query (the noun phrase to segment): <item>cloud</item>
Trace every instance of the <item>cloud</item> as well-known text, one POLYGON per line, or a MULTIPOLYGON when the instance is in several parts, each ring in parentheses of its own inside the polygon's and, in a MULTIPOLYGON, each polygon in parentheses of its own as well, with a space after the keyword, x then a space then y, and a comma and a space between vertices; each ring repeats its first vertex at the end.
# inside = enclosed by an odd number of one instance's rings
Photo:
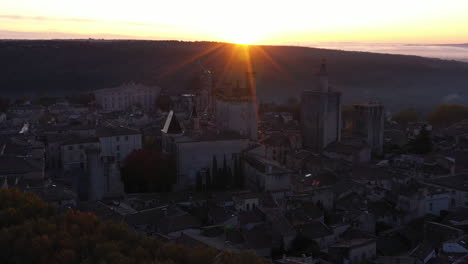
POLYGON ((0 39, 15 39, 86 39, 90 38, 101 39, 139 39, 138 37, 132 36, 116 34, 108 34, 104 33, 100 34, 99 33, 93 34, 84 34, 61 32, 51 32, 41 31, 37 32, 25 31, 20 31, 0 30, 0 39))
POLYGON ((23 20, 44 21, 67 22, 90 23, 102 23, 121 24, 137 26, 153 27, 166 28, 176 27, 175 25, 159 24, 146 23, 142 22, 122 21, 113 21, 96 19, 82 18, 66 18, 60 17, 38 16, 34 16, 12 15, 0 15, 0 19, 17 20, 23 20))
POLYGON ((443 102, 445 103, 449 103, 460 100, 461 99, 462 99, 460 95, 456 93, 451 93, 453 94, 449 94, 445 96, 444 95, 443 102))

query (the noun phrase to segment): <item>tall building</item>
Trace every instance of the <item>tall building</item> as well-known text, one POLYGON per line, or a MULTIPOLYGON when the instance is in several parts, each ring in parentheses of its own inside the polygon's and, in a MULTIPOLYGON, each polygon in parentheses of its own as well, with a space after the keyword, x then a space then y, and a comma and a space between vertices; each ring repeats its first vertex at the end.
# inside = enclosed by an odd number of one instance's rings
POLYGON ((341 92, 331 90, 328 83, 328 75, 325 61, 323 61, 318 75, 318 82, 315 88, 316 89, 304 90, 301 97, 301 125, 303 140, 303 147, 320 153, 330 142, 340 141, 341 133, 341 92))
POLYGON ((124 84, 118 87, 101 89, 94 92, 97 104, 105 111, 111 112, 112 111, 122 111, 128 108, 133 105, 139 105, 147 110, 152 109, 155 105, 156 100, 161 90, 159 87, 155 87, 147 86, 140 84, 131 83, 127 84, 124 84))
POLYGON ((378 154, 382 153, 383 149, 384 120, 384 106, 377 102, 368 102, 370 103, 357 104, 353 105, 354 109, 353 116, 353 134, 364 137, 374 153, 378 154))
POLYGON ((196 111, 199 113, 200 117, 211 117, 214 110, 214 89, 212 72, 210 70, 206 69, 200 64, 201 71, 200 78, 200 89, 195 92, 195 103, 196 111))
POLYGON ((233 131, 256 141, 258 136, 258 115, 256 94, 255 75, 252 66, 246 66, 251 62, 247 62, 245 58, 239 58, 238 63, 233 65, 226 77, 222 81, 216 93, 215 104, 215 119, 218 129, 226 131, 233 131))

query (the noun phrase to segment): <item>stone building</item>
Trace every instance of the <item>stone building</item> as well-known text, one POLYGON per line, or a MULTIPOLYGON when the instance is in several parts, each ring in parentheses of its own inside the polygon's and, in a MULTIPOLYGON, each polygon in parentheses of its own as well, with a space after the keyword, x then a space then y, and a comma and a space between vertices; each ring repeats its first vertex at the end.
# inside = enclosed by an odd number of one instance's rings
POLYGON ((204 68, 200 63, 201 70, 200 81, 200 85, 199 90, 195 91, 195 105, 197 113, 203 117, 211 117, 214 111, 214 94, 213 75, 211 71, 204 68))
MULTIPOLYGON (((249 138, 231 132, 224 132, 219 134, 211 133, 207 133, 200 135, 185 136, 177 138, 174 143, 177 167, 177 189, 182 189, 195 186, 197 174, 201 172, 203 179, 203 185, 210 185, 206 182, 208 173, 213 179, 217 173, 213 171, 213 160, 216 159, 217 169, 222 169, 224 165, 232 171, 235 165, 234 162, 249 145, 249 138)), ((222 179, 226 182, 232 182, 234 179, 222 179)))
POLYGON ((329 253, 333 258, 333 263, 346 263, 355 264, 366 263, 376 257, 376 241, 372 239, 367 239, 362 238, 358 239, 354 239, 340 242, 329 247, 329 253))
POLYGON ((378 154, 382 153, 383 149, 384 133, 384 106, 377 102, 368 102, 370 103, 358 104, 353 105, 354 109, 353 116, 353 133, 360 136, 364 137, 374 153, 378 154))
POLYGON ((124 187, 120 175, 120 170, 118 165, 112 157, 103 157, 99 147, 87 147, 85 151, 86 155, 86 163, 87 170, 77 176, 77 190, 80 200, 91 200, 89 201, 101 200, 104 198, 117 197, 124 194, 124 187))
POLYGON ((318 86, 314 89, 304 90, 301 97, 301 121, 303 140, 303 147, 311 150, 315 152, 321 152, 330 142, 340 141, 341 133, 341 93, 330 89, 328 82, 328 75, 325 61, 323 61, 318 76, 318 86))
POLYGON ((86 169, 87 163, 87 158, 85 152, 86 148, 93 147, 99 147, 99 142, 98 138, 76 138, 66 141, 61 144, 61 156, 60 154, 61 168, 65 171, 76 169, 86 169))
POLYGON ((246 65, 251 62, 245 61, 245 58, 239 58, 238 63, 234 63, 228 74, 221 82, 217 88, 215 100, 215 121, 216 125, 219 129, 233 131, 246 136, 252 140, 256 141, 258 136, 258 114, 256 93, 255 74, 251 66, 246 65))
POLYGON ((99 148, 101 157, 111 157, 118 163, 122 161, 132 152, 142 148, 142 136, 139 131, 122 127, 101 127, 96 129, 96 137, 78 137, 62 143, 61 148, 61 158, 62 168, 66 171, 76 169, 86 169, 86 164, 87 158, 85 150, 90 147, 99 148))
POLYGON ((142 135, 140 131, 123 127, 101 127, 96 130, 96 134, 99 139, 100 146, 101 150, 101 155, 107 157, 114 157, 117 162, 123 161, 131 152, 142 149, 142 135))
POLYGON ((94 92, 97 104, 106 112, 118 111, 122 111, 128 108, 133 105, 139 105, 145 109, 149 110, 153 108, 155 105, 156 100, 159 95, 161 89, 158 87, 148 86, 140 84, 131 83, 127 84, 124 84, 118 87, 101 89, 94 92))

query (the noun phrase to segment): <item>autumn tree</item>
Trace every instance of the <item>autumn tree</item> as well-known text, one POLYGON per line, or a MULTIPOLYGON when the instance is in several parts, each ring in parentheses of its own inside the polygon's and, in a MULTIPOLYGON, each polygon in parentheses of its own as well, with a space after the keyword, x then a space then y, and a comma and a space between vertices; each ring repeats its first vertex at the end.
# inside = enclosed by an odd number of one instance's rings
POLYGON ((171 110, 174 105, 171 99, 168 95, 161 95, 157 98, 156 102, 156 106, 163 111, 167 112, 171 110))
POLYGON ((416 137, 409 142, 407 146, 408 150, 410 153, 419 154, 424 154, 428 153, 432 151, 432 141, 430 133, 425 126, 424 126, 416 137))
POLYGON ((468 106, 463 105, 451 104, 443 104, 438 106, 435 110, 428 115, 428 120, 432 125, 440 127, 446 127, 463 120, 468 118, 468 106))
POLYGON ((0 211, 3 217, 11 219, 17 216, 21 221, 12 222, 0 226, 0 263, 35 264, 63 263, 72 264, 113 263, 124 264, 150 263, 171 264, 237 263, 248 264, 259 264, 268 263, 268 261, 258 257, 253 252, 227 252, 205 247, 192 248, 173 243, 164 243, 158 240, 147 238, 142 234, 129 231, 125 225, 102 220, 92 213, 79 212, 71 210, 61 213, 51 210, 50 206, 33 194, 21 192, 17 190, 0 190, 0 211), (13 206, 16 210, 10 210, 13 206))
POLYGON ((411 122, 415 122, 419 120, 420 118, 420 113, 413 109, 405 109, 395 114, 392 118, 392 119, 400 124, 406 125, 407 124, 411 122))

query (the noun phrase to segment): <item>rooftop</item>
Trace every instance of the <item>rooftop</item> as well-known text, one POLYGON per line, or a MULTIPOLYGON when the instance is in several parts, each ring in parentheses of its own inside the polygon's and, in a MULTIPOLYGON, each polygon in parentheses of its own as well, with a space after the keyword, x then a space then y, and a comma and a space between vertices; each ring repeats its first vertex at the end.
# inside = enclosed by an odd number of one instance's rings
POLYGON ((430 184, 433 184, 461 191, 468 192, 468 174, 459 174, 459 175, 444 177, 429 180, 425 181, 430 184))
POLYGON ((142 133, 140 131, 120 126, 121 127, 101 127, 96 129, 96 135, 99 137, 109 137, 118 136, 133 135, 137 135, 142 133))
POLYGON ((376 243, 374 239, 360 238, 356 238, 358 239, 353 239, 340 242, 335 244, 329 247, 338 248, 354 248, 364 246, 372 243, 376 243))
POLYGON ((36 166, 33 162, 29 162, 26 158, 10 156, 0 156, 0 175, 17 174, 23 174, 36 171, 42 171, 42 168, 36 166))

